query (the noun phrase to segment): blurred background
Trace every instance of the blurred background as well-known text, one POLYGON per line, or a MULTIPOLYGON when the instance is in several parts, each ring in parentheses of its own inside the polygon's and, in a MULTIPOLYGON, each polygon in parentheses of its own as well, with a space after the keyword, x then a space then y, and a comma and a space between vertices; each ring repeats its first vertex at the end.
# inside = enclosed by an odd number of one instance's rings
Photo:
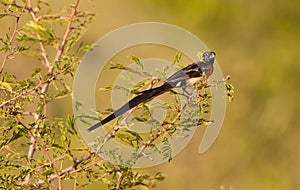
MULTIPOLYGON (((120 27, 139 22, 163 22, 179 26, 193 33, 206 43, 209 48, 217 52, 217 59, 224 75, 231 75, 231 82, 235 88, 235 97, 233 102, 228 103, 226 116, 222 130, 214 145, 205 154, 198 154, 198 148, 204 129, 199 129, 186 149, 170 162, 156 167, 139 170, 153 174, 160 170, 167 176, 164 181, 158 183, 156 189, 193 190, 241 189, 246 190, 300 189, 300 169, 299 165, 300 153, 298 146, 300 142, 300 105, 299 101, 300 95, 300 56, 298 44, 300 40, 300 1, 293 0, 287 1, 272 0, 256 1, 249 1, 229 0, 225 1, 209 0, 143 0, 129 0, 125 1, 115 0, 82 1, 79 8, 96 13, 96 18, 89 28, 82 41, 93 43, 107 33, 120 27)), ((71 98, 61 100, 52 106, 53 116, 61 116, 67 113, 72 113, 71 104, 71 98)), ((99 182, 86 187, 87 190, 103 187, 99 182)), ((58 9, 62 7, 61 2, 54 5, 53 9, 58 9)), ((68 5, 68 0, 64 5, 68 5)))
POLYGON ((91 10, 96 13, 96 20, 91 24, 86 36, 86 41, 92 42, 107 33, 119 27, 138 22, 152 21, 169 23, 183 28, 193 33, 203 40, 209 48, 217 52, 217 59, 224 75, 231 75, 231 82, 235 87, 235 97, 233 102, 228 104, 226 118, 221 133, 212 147, 204 154, 197 154, 198 147, 204 130, 200 129, 186 149, 170 162, 159 166, 142 170, 142 171, 154 173, 161 170, 167 177, 164 181, 158 184, 157 189, 192 190, 204 189, 209 190, 217 190, 222 186, 226 189, 241 189, 246 190, 261 189, 300 189, 300 169, 299 165, 300 153, 298 146, 300 142, 300 101, 300 56, 298 44, 300 40, 300 1, 278 1, 274 0, 254 1, 247 1, 229 0, 225 1, 209 0, 150 0, 133 0, 123 1, 111 0, 109 1, 94 1, 91 10))

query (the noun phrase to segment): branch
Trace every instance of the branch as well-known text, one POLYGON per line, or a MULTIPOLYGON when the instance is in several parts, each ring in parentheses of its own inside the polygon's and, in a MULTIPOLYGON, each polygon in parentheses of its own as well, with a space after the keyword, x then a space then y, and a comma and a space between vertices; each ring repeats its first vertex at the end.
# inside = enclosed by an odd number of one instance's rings
POLYGON ((151 137, 146 143, 144 143, 140 150, 135 159, 132 160, 135 161, 141 157, 147 155, 144 151, 145 151, 145 149, 151 145, 156 139, 158 139, 163 132, 165 133, 171 130, 176 121, 179 119, 182 114, 182 110, 186 107, 187 104, 184 104, 181 109, 176 116, 166 128, 163 128, 163 130, 157 130, 157 132, 153 135, 151 137))
POLYGON ((8 3, 4 1, 1 1, 0 3, 6 6, 13 6, 23 10, 33 11, 31 7, 26 6, 27 3, 26 2, 23 6, 19 5, 14 1, 12 3, 8 3))
MULTIPOLYGON (((50 182, 54 180, 55 179, 59 178, 64 175, 69 174, 70 174, 71 171, 76 171, 76 172, 79 170, 76 170, 78 165, 82 163, 82 162, 90 159, 95 153, 93 152, 89 152, 89 154, 85 156, 84 156, 80 159, 76 159, 74 160, 72 165, 60 171, 58 175, 54 174, 52 174, 47 178, 47 182, 50 182)), ((37 183, 39 185, 41 185, 45 183, 45 181, 40 179, 37 183)))
MULTIPOLYGON (((13 31, 10 37, 9 41, 7 45, 11 46, 13 41, 14 41, 15 38, 17 33, 18 33, 18 27, 20 18, 24 12, 26 8, 26 2, 22 7, 18 7, 21 8, 21 11, 18 16, 14 16, 16 19, 16 23, 14 27, 13 31)), ((0 70, 0 75, 3 72, 5 65, 10 56, 14 54, 15 52, 15 50, 11 50, 10 48, 10 51, 6 52, 4 56, 4 58, 2 62, 0 70)), ((8 4, 2 1, 1 2, 2 4, 6 5, 8 4)))
MULTIPOLYGON (((50 72, 50 68, 54 66, 52 66, 51 67, 50 62, 47 55, 47 52, 44 46, 43 42, 39 42, 40 47, 42 56, 48 68, 48 73, 53 73, 52 72, 52 71, 50 72)), ((32 17, 35 22, 38 22, 38 18, 36 17, 36 13, 34 12, 32 7, 31 0, 27 0, 27 3, 30 11, 29 11, 32 17)), ((40 40, 42 39, 39 34, 37 34, 37 38, 40 40)))
MULTIPOLYGON (((56 62, 60 60, 63 52, 64 52, 67 40, 72 30, 72 23, 73 19, 76 15, 78 6, 79 4, 79 0, 76 0, 74 5, 70 5, 72 6, 72 10, 71 14, 68 19, 68 22, 66 31, 64 35, 61 43, 59 47, 58 48, 57 53, 55 57, 54 62, 56 62)), ((46 63, 48 66, 48 72, 51 76, 52 75, 54 68, 54 67, 49 64, 51 63, 46 63)), ((49 82, 45 84, 42 89, 42 93, 45 93, 47 90, 50 84, 50 82, 49 82)), ((37 20, 36 16, 35 19, 37 20)), ((42 44, 41 41, 40 44, 42 44)))
MULTIPOLYGON (((30 141, 31 145, 30 143, 29 150, 27 156, 29 159, 29 163, 33 157, 34 154, 36 150, 36 143, 37 139, 35 135, 32 133, 31 133, 30 129, 28 129, 25 127, 28 131, 29 130, 31 136, 30 141)), ((23 180, 23 184, 28 184, 30 180, 30 173, 28 173, 25 177, 24 182, 23 180)), ((35 113, 31 113, 32 115, 35 119, 36 120, 38 119, 39 115, 35 113)), ((24 124, 23 126, 25 126, 24 124)))
MULTIPOLYGON (((75 63, 73 63, 66 67, 62 70, 61 70, 54 74, 50 76, 44 81, 40 81, 40 83, 33 87, 27 90, 21 91, 23 92, 19 94, 13 98, 10 99, 3 102, 2 103, 0 106, 0 108, 11 102, 13 102, 29 93, 30 93, 41 88, 41 86, 51 82, 52 81, 56 78, 57 78, 58 75, 62 74, 68 70, 69 69, 73 67, 75 63)), ((42 95, 47 92, 42 93, 41 91, 41 95, 42 95)))
MULTIPOLYGON (((132 112, 138 108, 139 107, 135 107, 127 111, 124 115, 123 119, 121 121, 120 119, 120 123, 119 121, 120 125, 124 125, 128 130, 129 128, 127 121, 128 118, 132 112)), ((155 84, 156 83, 160 81, 160 79, 155 79, 151 80, 148 88, 147 89, 147 90, 152 89, 155 84)))
POLYGON ((122 172, 118 171, 117 173, 119 176, 118 181, 117 179, 116 189, 118 190, 123 189, 122 186, 122 182, 124 178, 124 174, 123 176, 122 172))
MULTIPOLYGON (((67 28, 60 46, 59 46, 54 62, 59 61, 61 58, 62 54, 64 51, 67 40, 68 37, 71 32, 71 27, 74 16, 75 17, 79 3, 79 0, 76 0, 74 6, 72 6, 72 12, 70 16, 68 21, 67 28)), ((41 91, 40 97, 43 98, 45 93, 48 91, 49 86, 51 82, 55 78, 53 75, 54 70, 54 66, 51 66, 47 53, 47 52, 43 43, 44 42, 39 42, 40 48, 41 50, 41 54, 48 68, 48 72, 49 76, 47 80, 44 82, 41 91)), ((36 142, 36 138, 32 134, 30 141, 31 141, 31 145, 29 147, 28 154, 28 158, 30 161, 33 157, 35 150, 36 142)), ((29 11, 34 21, 37 23, 38 19, 35 12, 33 11, 32 7, 31 0, 27 0, 27 3, 30 11, 29 11)), ((59 173, 58 173, 57 169, 53 166, 52 167, 53 169, 56 177, 54 178, 58 178, 58 188, 62 190, 62 182, 60 176, 63 174, 59 173)), ((30 176, 29 172, 28 174, 25 178, 24 182, 25 184, 29 183, 30 176)), ((35 118, 35 121, 39 121, 41 114, 37 114, 39 115, 35 118)), ((43 84, 39 83, 41 84, 37 86, 36 85, 36 89, 43 84)), ((40 35, 37 35, 38 39, 41 39, 40 35)), ((50 163, 52 163, 50 156, 48 159, 49 159, 50 163)), ((47 156, 49 156, 48 153, 47 151, 47 156)), ((77 166, 76 164, 75 167, 77 166)))
MULTIPOLYGON (((58 175, 58 172, 56 168, 54 167, 53 166, 53 161, 51 157, 48 152, 48 151, 38 139, 35 135, 31 130, 29 127, 28 127, 23 123, 20 120, 17 116, 15 116, 15 120, 19 123, 18 124, 25 128, 30 136, 30 140, 32 144, 30 145, 28 153, 28 157, 29 161, 33 158, 33 155, 36 149, 36 143, 40 146, 44 153, 54 171, 55 175, 58 175)), ((30 174, 27 174, 22 184, 23 185, 28 184, 30 179, 30 174)))
MULTIPOLYGON (((49 93, 50 88, 55 87, 56 80, 65 79, 60 74, 65 74, 72 73, 74 67, 78 62, 78 58, 69 52, 69 48, 73 47, 73 42, 71 38, 74 33, 77 37, 77 31, 81 34, 81 28, 85 28, 85 19, 82 24, 80 19, 86 15, 78 10, 80 0, 73 0, 73 4, 69 8, 68 12, 60 14, 43 14, 43 12, 35 11, 35 0, 25 0, 21 2, 13 0, 7 3, 0 0, 0 7, 5 6, 13 6, 19 8, 15 11, 13 10, 5 16, 13 16, 15 21, 12 33, 9 38, 4 43, 8 48, 1 64, 0 61, 0 74, 5 70, 5 66, 11 58, 19 52, 15 50, 18 44, 15 40, 21 27, 21 23, 20 18, 22 14, 32 18, 25 18, 35 22, 42 22, 46 19, 50 18, 63 19, 63 26, 62 33, 58 39, 57 37, 54 44, 48 46, 43 40, 43 34, 33 31, 32 32, 34 36, 39 42, 32 41, 37 46, 37 50, 43 66, 46 70, 46 75, 42 77, 44 74, 39 74, 40 78, 36 80, 29 86, 25 87, 19 86, 13 87, 13 91, 6 94, 1 102, 0 109, 12 108, 16 103, 25 103, 21 106, 33 103, 37 106, 36 110, 29 111, 25 109, 9 115, 11 119, 17 122, 17 126, 22 127, 22 131, 25 136, 28 146, 27 155, 21 159, 28 160, 27 165, 20 169, 26 169, 27 173, 25 175, 21 172, 22 181, 16 184, 24 187, 43 184, 47 186, 55 183, 58 189, 62 189, 62 185, 63 179, 72 174, 84 170, 89 167, 98 167, 99 160, 94 158, 94 152, 90 152, 79 159, 73 157, 73 152, 61 153, 52 152, 52 146, 43 141, 45 139, 39 135, 41 124, 45 120, 46 112, 46 107, 52 96, 48 99, 45 94, 49 93), (65 61, 65 57, 70 58, 63 67, 56 68, 50 63, 57 62, 64 65, 65 61), (37 155, 43 157, 41 164, 37 159, 38 164, 36 168, 31 168, 31 164, 36 164, 35 159, 37 155), (73 158, 71 165, 65 165, 64 161, 70 159, 65 156, 73 158), (42 173, 44 168, 51 169, 43 177, 39 177, 42 173), (23 116, 31 116, 30 120, 31 124, 29 124, 25 121, 23 116), (35 96, 32 102, 26 99, 31 96, 35 96), (53 48, 55 52, 52 55, 48 48, 53 48), (76 28, 78 22, 80 27, 76 28)), ((62 145, 71 146, 66 144, 72 141, 68 138, 66 143, 62 145)), ((7 11, 11 11, 9 7, 5 7, 7 11)), ((68 134, 68 131, 60 131, 68 134)), ((22 80, 15 80, 22 83, 22 80)), ((55 131, 51 134, 55 135, 55 131)), ((68 126, 68 120, 66 125, 68 126)))

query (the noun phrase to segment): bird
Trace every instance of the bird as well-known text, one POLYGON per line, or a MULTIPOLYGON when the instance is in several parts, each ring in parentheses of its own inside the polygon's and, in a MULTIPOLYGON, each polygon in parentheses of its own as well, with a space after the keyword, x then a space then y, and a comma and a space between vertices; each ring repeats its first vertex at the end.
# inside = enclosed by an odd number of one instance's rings
POLYGON ((121 115, 140 104, 150 99, 160 95, 174 88, 184 88, 188 86, 191 86, 203 80, 203 75, 207 79, 213 72, 214 68, 213 65, 215 61, 216 53, 212 51, 207 51, 202 54, 202 60, 195 62, 176 72, 168 78, 165 81, 161 86, 139 92, 138 95, 133 98, 117 110, 108 116, 104 119, 87 129, 90 132, 103 125, 107 123, 121 115))

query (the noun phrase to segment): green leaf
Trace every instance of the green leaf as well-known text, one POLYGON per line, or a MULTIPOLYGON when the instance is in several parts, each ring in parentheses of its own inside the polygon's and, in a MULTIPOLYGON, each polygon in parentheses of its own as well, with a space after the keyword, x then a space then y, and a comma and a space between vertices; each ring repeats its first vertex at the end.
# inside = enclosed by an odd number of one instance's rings
POLYGON ((127 67, 125 65, 118 63, 112 63, 110 67, 108 68, 110 69, 114 69, 125 70, 127 67))
POLYGON ((156 173, 155 177, 153 178, 157 180, 161 180, 165 179, 165 177, 161 172, 157 172, 159 173, 156 173))
POLYGON ((80 47, 78 49, 79 52, 87 52, 93 49, 94 47, 94 45, 80 45, 80 47))
MULTIPOLYGON (((40 76, 41 68, 34 68, 33 73, 32 71, 31 75, 32 78, 36 78, 38 77, 36 76, 40 76)), ((39 78, 40 78, 41 77, 39 77, 39 78)))
POLYGON ((60 66, 58 61, 55 61, 49 64, 54 67, 56 69, 61 70, 60 66))
POLYGON ((182 52, 176 52, 175 56, 174 54, 173 64, 178 63, 179 63, 182 57, 182 52))
POLYGON ((56 143, 54 143, 53 142, 52 147, 60 149, 64 149, 65 148, 56 143))
POLYGON ((234 86, 231 84, 227 82, 225 83, 226 91, 226 92, 228 99, 229 102, 233 101, 234 97, 234 86))
POLYGON ((200 59, 198 60, 202 60, 202 57, 203 53, 202 52, 198 52, 197 57, 200 59))
POLYGON ((67 117, 66 124, 70 129, 67 130, 72 134, 77 134, 77 132, 75 128, 75 119, 73 115, 72 116, 68 115, 67 117))
POLYGON ((17 46, 16 48, 17 52, 20 52, 18 53, 25 51, 29 49, 29 47, 27 46, 17 46))
POLYGON ((0 50, 1 51, 3 51, 4 49, 5 52, 9 50, 11 48, 7 45, 5 45, 1 47, 0 50))
POLYGON ((144 87, 148 84, 149 84, 150 80, 149 79, 145 79, 143 80, 142 80, 136 84, 134 86, 131 90, 131 93, 139 93, 140 89, 144 87))
POLYGON ((12 92, 13 88, 12 87, 9 83, 0 81, 0 87, 7 90, 7 91, 12 92))
POLYGON ((8 15, 6 14, 0 14, 0 19, 8 15))
POLYGON ((132 56, 131 54, 130 59, 133 61, 143 69, 143 64, 141 60, 137 57, 133 55, 132 56))
POLYGON ((47 31, 45 27, 44 27, 38 23, 31 20, 25 25, 27 30, 29 31, 31 30, 36 32, 41 35, 46 35, 44 34, 48 32, 45 31, 47 31))
POLYGON ((34 36, 27 34, 21 34, 17 36, 16 39, 17 41, 26 42, 43 42, 43 40, 39 39, 34 36))
POLYGON ((139 134, 140 133, 136 133, 136 132, 125 129, 121 130, 120 130, 114 135, 124 142, 130 144, 128 145, 134 146, 134 144, 135 142, 138 147, 141 142, 142 144, 143 139, 142 138, 139 134))

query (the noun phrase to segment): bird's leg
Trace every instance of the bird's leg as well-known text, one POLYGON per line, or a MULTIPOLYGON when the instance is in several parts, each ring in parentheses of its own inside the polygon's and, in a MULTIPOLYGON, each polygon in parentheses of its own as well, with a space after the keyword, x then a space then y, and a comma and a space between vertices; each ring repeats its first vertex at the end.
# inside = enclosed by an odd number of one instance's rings
POLYGON ((183 93, 177 92, 171 89, 170 92, 174 93, 174 94, 181 95, 187 98, 189 97, 188 95, 191 94, 186 91, 185 88, 183 88, 184 92, 183 93), (188 94, 188 95, 187 95, 188 94))
POLYGON ((177 92, 171 89, 170 91, 175 94, 181 95, 185 97, 186 99, 187 97, 187 101, 190 102, 192 100, 193 94, 192 92, 188 92, 187 89, 187 87, 183 87, 182 90, 183 88, 183 93, 177 92))
POLYGON ((188 92, 186 89, 186 87, 184 87, 183 90, 185 94, 187 94, 188 97, 191 97, 192 93, 188 92))
POLYGON ((186 97, 188 102, 191 102, 193 97, 193 92, 189 92, 187 91, 187 87, 183 87, 183 89, 184 93, 183 93, 185 97, 186 97))

